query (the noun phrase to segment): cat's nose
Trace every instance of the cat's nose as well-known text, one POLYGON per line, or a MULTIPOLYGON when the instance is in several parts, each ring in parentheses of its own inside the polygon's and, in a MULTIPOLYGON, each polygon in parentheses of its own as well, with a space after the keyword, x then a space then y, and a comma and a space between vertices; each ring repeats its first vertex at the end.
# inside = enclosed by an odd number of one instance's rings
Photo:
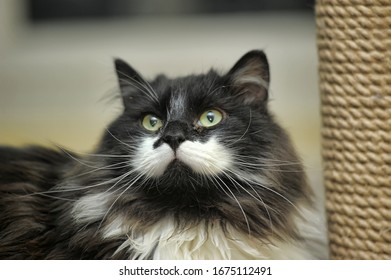
POLYGON ((171 146, 171 147, 174 151, 179 147, 181 143, 185 141, 185 137, 184 137, 183 133, 178 132, 178 133, 173 134, 169 134, 167 135, 163 138, 164 142, 165 142, 171 146))
POLYGON ((172 122, 174 123, 169 123, 164 130, 164 132, 162 136, 162 140, 168 144, 175 151, 180 145, 180 144, 186 140, 186 129, 183 124, 182 124, 178 122, 172 122))

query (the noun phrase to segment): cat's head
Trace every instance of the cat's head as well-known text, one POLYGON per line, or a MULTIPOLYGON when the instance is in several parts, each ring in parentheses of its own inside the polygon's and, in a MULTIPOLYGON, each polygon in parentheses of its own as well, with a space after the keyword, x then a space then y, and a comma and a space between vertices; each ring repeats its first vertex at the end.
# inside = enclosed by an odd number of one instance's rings
POLYGON ((100 147, 102 153, 117 155, 120 160, 126 160, 126 167, 115 175, 123 181, 118 186, 126 182, 119 193, 126 194, 130 193, 141 201, 139 207, 144 208, 147 203, 163 211, 193 211, 197 213, 232 212, 231 216, 243 219, 243 212, 263 211, 266 220, 271 218, 269 211, 289 211, 295 201, 305 194, 305 180, 301 166, 287 136, 270 114, 268 108, 269 66, 265 53, 255 50, 247 53, 226 73, 221 75, 212 70, 205 74, 188 76, 171 79, 161 75, 149 82, 124 61, 117 59, 115 65, 124 107, 122 115, 111 124, 100 147))
MULTIPOLYGON (((268 93, 269 73, 267 60, 263 52, 253 51, 244 56, 225 76, 219 76, 216 72, 212 71, 204 75, 196 75, 173 79, 162 76, 148 83, 136 71, 123 61, 117 59, 115 63, 125 110, 123 116, 122 129, 128 131, 132 137, 137 137, 137 145, 131 144, 136 150, 135 157, 132 162, 132 167, 149 178, 158 178, 173 171, 179 171, 183 168, 190 168, 189 172, 193 172, 203 175, 220 175, 230 167, 238 156, 234 151, 240 149, 246 156, 255 155, 247 145, 255 144, 251 138, 258 138, 254 134, 258 132, 252 129, 266 118, 266 108, 268 93), (264 115, 262 119, 258 117, 264 115)), ((125 135, 124 142, 129 142, 125 135)))

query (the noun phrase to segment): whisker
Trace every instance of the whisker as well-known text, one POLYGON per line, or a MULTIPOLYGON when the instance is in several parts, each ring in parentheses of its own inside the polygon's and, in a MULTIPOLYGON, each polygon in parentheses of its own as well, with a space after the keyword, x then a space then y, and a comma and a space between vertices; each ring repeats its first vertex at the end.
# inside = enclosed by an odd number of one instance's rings
MULTIPOLYGON (((268 207, 257 191, 256 191, 252 185, 245 181, 244 182, 245 184, 249 186, 256 195, 258 197, 256 197, 250 192, 245 188, 230 175, 226 172, 223 171, 223 174, 229 178, 231 178, 230 180, 232 179, 234 184, 238 185, 238 186, 253 198, 258 201, 261 202, 265 209, 267 213, 269 222, 270 223, 270 227, 272 231, 272 233, 274 232, 273 227, 274 229, 270 213, 268 209, 268 207)), ((235 177, 236 175, 232 170, 229 170, 235 177)))
MULTIPOLYGON (((65 197, 54 196, 47 194, 43 192, 41 193, 36 193, 39 195, 55 199, 60 200, 68 201, 72 201, 72 202, 76 201, 76 199, 64 198, 65 197)), ((32 196, 30 195, 24 195, 24 197, 28 196, 32 196)))
POLYGON ((107 154, 102 154, 86 153, 82 153, 78 152, 78 154, 91 157, 96 157, 113 158, 131 158, 131 156, 129 155, 123 155, 107 154))
POLYGON ((110 191, 122 181, 127 177, 136 172, 132 171, 134 170, 129 170, 131 171, 124 173, 126 174, 121 175, 122 178, 119 178, 116 183, 115 183, 108 189, 103 193, 106 193, 110 191))
POLYGON ((157 101, 158 103, 158 97, 156 93, 152 87, 140 74, 139 77, 142 81, 142 83, 134 78, 120 71, 117 71, 126 77, 128 79, 120 79, 120 82, 124 82, 137 88, 141 91, 145 93, 152 98, 153 101, 157 101))
POLYGON ((265 129, 258 129, 260 130, 250 132, 249 134, 257 134, 265 131, 265 129))
POLYGON ((217 90, 228 87, 229 86, 224 85, 222 86, 220 86, 214 89, 212 92, 211 92, 207 94, 211 95, 217 91, 217 90))
POLYGON ((116 140, 120 143, 124 145, 125 146, 131 150, 129 151, 134 151, 134 147, 133 147, 119 139, 114 135, 112 134, 110 130, 106 127, 106 131, 116 140))
POLYGON ((241 180, 246 181, 253 184, 258 186, 264 189, 273 193, 282 198, 286 201, 298 211, 300 212, 299 208, 296 205, 283 195, 281 194, 277 191, 272 188, 268 187, 264 185, 259 182, 252 180, 241 175, 237 172, 236 171, 235 176, 236 176, 241 179, 241 180))
MULTIPOLYGON (((265 209, 267 213, 270 224, 270 227, 273 233, 273 225, 270 213, 266 204, 263 200, 259 194, 254 188, 253 186, 246 181, 244 181, 254 192, 258 197, 256 197, 245 188, 231 176, 228 172, 229 172, 236 176, 238 175, 230 169, 227 172, 223 170, 216 165, 213 164, 213 166, 218 168, 221 173, 227 177, 239 192, 238 186, 253 198, 258 201, 261 202, 265 209)), ((247 222, 248 228, 250 228, 248 223, 247 216, 245 216, 245 218, 247 222)), ((240 201, 237 201, 238 205, 242 208, 239 202, 240 201)), ((237 200, 238 199, 234 196, 235 200, 237 200)), ((231 190, 229 189, 232 194, 234 195, 231 190)), ((229 188, 226 184, 227 188, 229 188)), ((250 229, 249 232, 250 234, 250 229)))
MULTIPOLYGON (((251 233, 251 231, 248 219, 246 214, 242 206, 239 201, 235 195, 226 183, 218 176, 216 178, 220 180, 220 181, 226 188, 230 193, 233 196, 231 196, 236 202, 242 213, 247 226, 248 232, 250 235, 251 233)), ((225 193, 227 194, 226 191, 225 193)))
POLYGON ((143 175, 141 174, 139 175, 131 181, 130 182, 128 186, 125 185, 121 188, 119 189, 125 188, 125 190, 120 193, 114 201, 113 201, 108 209, 100 222, 98 227, 97 230, 98 232, 101 227, 104 221, 113 207, 114 207, 115 203, 121 198, 123 194, 131 188, 143 175))
POLYGON ((30 194, 24 195, 26 196, 41 195, 45 195, 53 193, 61 193, 77 191, 85 190, 93 188, 107 184, 112 183, 110 182, 115 181, 124 176, 126 174, 122 174, 122 175, 110 179, 93 185, 81 186, 73 188, 65 188, 61 186, 58 186, 58 188, 54 188, 48 191, 41 192, 37 192, 30 194))
POLYGON ((151 93, 148 88, 147 88, 141 83, 134 79, 129 77, 130 80, 123 79, 119 79, 121 83, 127 85, 131 86, 135 88, 141 92, 145 94, 145 95, 150 101, 154 102, 158 102, 158 100, 154 93, 151 93))
POLYGON ((60 146, 57 146, 60 150, 72 159, 84 166, 92 168, 96 168, 98 167, 85 163, 86 162, 93 162, 91 161, 87 161, 86 159, 84 163, 81 159, 79 159, 74 156, 69 152, 65 149, 60 146))
POLYGON ((126 162, 121 162, 112 164, 110 165, 104 166, 97 168, 91 170, 86 172, 80 173, 76 175, 68 177, 66 178, 69 179, 73 179, 87 175, 101 170, 111 170, 120 169, 125 167, 129 165, 129 162, 125 161, 126 162))
MULTIPOLYGON (((301 162, 299 161, 290 161, 275 159, 271 158, 267 158, 266 160, 271 162, 275 162, 288 165, 301 165, 301 162)), ((234 156, 237 158, 249 159, 253 159, 258 161, 262 158, 258 156, 244 155, 238 154, 234 156)))
POLYGON ((230 143, 229 144, 229 145, 233 145, 243 139, 243 138, 247 133, 248 132, 252 122, 252 111, 250 108, 249 113, 249 122, 244 133, 239 137, 240 138, 235 141, 230 143))
POLYGON ((288 164, 261 164, 244 162, 237 160, 235 162, 238 167, 242 167, 247 168, 259 170, 270 171, 285 173, 301 173, 304 171, 301 169, 292 169, 282 168, 283 167, 287 167, 292 165, 288 164), (277 168, 280 167, 281 167, 281 168, 277 168))

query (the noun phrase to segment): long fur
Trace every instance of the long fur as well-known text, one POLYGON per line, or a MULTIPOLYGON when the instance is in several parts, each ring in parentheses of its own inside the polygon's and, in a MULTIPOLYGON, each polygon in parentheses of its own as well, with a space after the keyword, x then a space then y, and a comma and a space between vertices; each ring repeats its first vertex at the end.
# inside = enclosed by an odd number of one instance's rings
POLYGON ((268 109, 269 64, 263 51, 252 51, 243 56, 226 75, 220 75, 212 70, 205 74, 169 79, 162 75, 149 82, 123 61, 116 60, 116 70, 125 110, 107 129, 98 148, 90 155, 76 155, 67 151, 33 147, 22 149, 0 147, 0 258, 5 259, 305 259, 319 257, 306 245, 319 237, 318 226, 312 205, 312 195, 302 165, 292 146, 288 136, 276 122, 268 109), (221 113, 221 122, 209 127, 201 122, 200 116, 209 110, 221 113), (162 124, 155 130, 144 126, 145 116, 154 116, 151 125, 162 124))

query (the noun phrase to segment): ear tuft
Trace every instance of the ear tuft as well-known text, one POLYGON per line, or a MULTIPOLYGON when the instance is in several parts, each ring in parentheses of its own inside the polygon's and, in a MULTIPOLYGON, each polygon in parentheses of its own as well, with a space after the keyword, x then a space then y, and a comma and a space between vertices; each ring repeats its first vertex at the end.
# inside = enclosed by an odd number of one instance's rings
POLYGON ((114 61, 117 77, 122 97, 124 101, 136 90, 140 88, 140 85, 145 83, 145 82, 141 75, 128 64, 128 63, 121 59, 115 57, 114 61))
POLYGON ((227 74, 230 84, 234 89, 234 93, 245 105, 258 106, 268 99, 268 89, 270 80, 268 63, 267 58, 264 52, 259 50, 254 50, 245 54, 232 68, 227 74))
POLYGON ((124 86, 128 86, 135 82, 135 83, 139 83, 143 82, 141 75, 122 59, 117 58, 113 60, 115 61, 114 62, 117 76, 119 84, 121 88, 121 91, 124 86))

